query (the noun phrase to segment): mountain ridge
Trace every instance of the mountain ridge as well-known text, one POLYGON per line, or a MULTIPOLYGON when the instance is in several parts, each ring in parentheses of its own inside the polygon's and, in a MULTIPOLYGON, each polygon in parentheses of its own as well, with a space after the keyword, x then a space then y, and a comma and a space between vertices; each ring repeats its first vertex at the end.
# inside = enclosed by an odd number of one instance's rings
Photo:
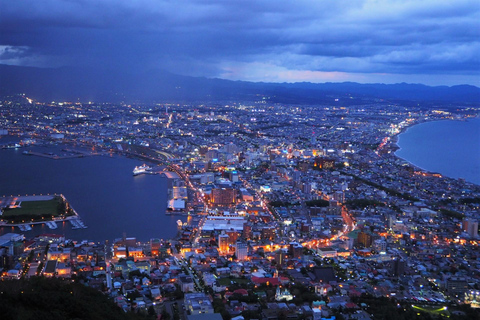
POLYGON ((471 85, 433 86, 406 83, 390 84, 377 83, 335 82, 315 83, 307 82, 281 83, 238 81, 214 78, 183 76, 160 70, 150 70, 146 72, 121 72, 117 70, 63 67, 57 68, 45 68, 14 66, 0 64, 0 96, 24 93, 36 100, 46 102, 51 101, 142 102, 184 102, 207 101, 215 102, 226 101, 252 101, 264 99, 274 103, 320 104, 336 102, 345 103, 358 103, 378 99, 397 101, 417 101, 449 103, 457 102, 472 103, 480 103, 480 88, 471 85))

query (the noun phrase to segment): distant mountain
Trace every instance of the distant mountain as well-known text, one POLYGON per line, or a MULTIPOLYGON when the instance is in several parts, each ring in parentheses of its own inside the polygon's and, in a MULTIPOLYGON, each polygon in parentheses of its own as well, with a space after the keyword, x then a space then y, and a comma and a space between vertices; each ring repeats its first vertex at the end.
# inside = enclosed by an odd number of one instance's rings
POLYGON ((480 88, 468 85, 434 87, 417 84, 362 84, 349 82, 341 83, 259 83, 184 76, 153 70, 146 73, 122 72, 118 70, 74 68, 41 68, 0 65, 0 96, 22 93, 39 101, 55 101, 138 102, 189 102, 254 101, 266 99, 270 102, 304 104, 318 104, 338 102, 340 104, 355 104, 372 102, 372 99, 382 99, 392 101, 401 101, 439 103, 480 103, 480 88))

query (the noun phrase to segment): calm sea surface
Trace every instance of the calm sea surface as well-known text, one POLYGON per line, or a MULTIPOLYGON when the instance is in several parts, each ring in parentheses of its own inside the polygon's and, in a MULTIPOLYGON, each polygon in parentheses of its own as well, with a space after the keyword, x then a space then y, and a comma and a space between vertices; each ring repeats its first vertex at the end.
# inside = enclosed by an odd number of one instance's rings
POLYGON ((465 121, 453 121, 449 120, 441 121, 429 122, 416 125, 408 129, 403 133, 399 135, 398 145, 400 148, 396 153, 396 155, 423 169, 434 172, 453 178, 463 178, 467 181, 480 185, 480 118, 476 118, 465 121))
MULTIPOLYGON (((35 147, 37 148, 0 149, 0 195, 63 194, 89 228, 72 230, 70 222, 58 223, 58 229, 51 230, 46 226, 36 226, 30 231, 22 232, 17 228, 0 228, 0 235, 9 232, 24 233, 27 238, 43 233, 63 234, 68 238, 76 240, 110 241, 126 233, 127 237, 135 237, 139 240, 146 241, 154 237, 166 239, 176 236, 178 216, 165 215, 167 200, 167 179, 156 175, 146 175, 132 176, 132 169, 143 162, 138 160, 115 156, 97 156, 81 158, 55 160, 36 156, 22 155, 23 150, 32 150, 50 153, 51 147, 35 147)), ((2 145, 8 138, 2 137, 0 141, 2 145)))

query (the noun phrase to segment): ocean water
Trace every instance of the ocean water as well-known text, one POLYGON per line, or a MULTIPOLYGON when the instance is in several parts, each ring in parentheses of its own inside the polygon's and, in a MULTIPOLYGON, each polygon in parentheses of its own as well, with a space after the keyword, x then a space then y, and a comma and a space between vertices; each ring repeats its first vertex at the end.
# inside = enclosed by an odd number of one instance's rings
MULTIPOLYGON (((46 226, 35 226, 32 231, 20 232, 19 228, 9 227, 0 228, 0 235, 9 232, 24 233, 27 238, 37 234, 48 233, 62 234, 71 239, 100 241, 111 240, 122 237, 124 231, 128 237, 137 237, 138 240, 147 241, 151 238, 169 239, 176 235, 178 216, 165 215, 167 200, 167 179, 156 175, 145 175, 133 176, 132 171, 135 166, 141 165, 143 161, 117 156, 100 156, 55 160, 37 156, 23 155, 23 151, 28 149, 0 149, 0 195, 63 194, 89 228, 72 230, 70 222, 58 223, 58 228, 51 230, 46 226)), ((51 148, 42 148, 43 152, 48 152, 51 148)), ((0 144, 6 140, 2 137, 0 144)))
POLYGON ((470 182, 480 185, 480 118, 473 118, 466 121, 446 120, 422 123, 409 128, 403 133, 399 135, 398 145, 400 148, 395 154, 399 157, 404 159, 416 166, 428 171, 437 172, 445 176, 453 178, 462 178, 470 182))

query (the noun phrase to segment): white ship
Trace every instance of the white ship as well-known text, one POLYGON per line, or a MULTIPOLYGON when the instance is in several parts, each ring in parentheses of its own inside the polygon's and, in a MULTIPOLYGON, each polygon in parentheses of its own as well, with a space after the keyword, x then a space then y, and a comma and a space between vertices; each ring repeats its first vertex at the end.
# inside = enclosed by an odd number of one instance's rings
POLYGON ((145 173, 150 170, 153 169, 145 164, 141 165, 143 166, 136 166, 133 171, 133 175, 137 175, 145 173))

